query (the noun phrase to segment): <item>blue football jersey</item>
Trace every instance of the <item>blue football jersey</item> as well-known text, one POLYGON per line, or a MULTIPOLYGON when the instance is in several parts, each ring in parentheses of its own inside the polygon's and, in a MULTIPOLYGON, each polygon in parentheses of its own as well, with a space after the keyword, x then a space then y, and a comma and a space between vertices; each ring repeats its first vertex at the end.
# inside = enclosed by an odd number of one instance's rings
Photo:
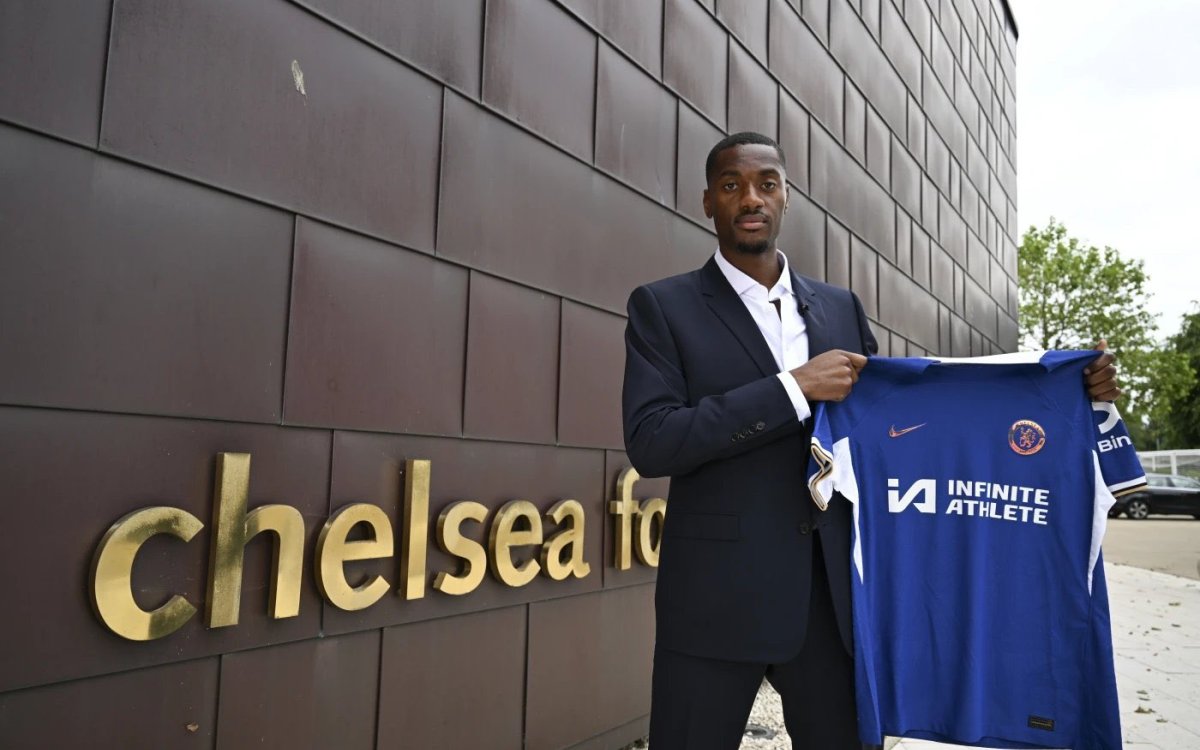
POLYGON ((879 744, 885 734, 991 747, 1108 750, 1121 747, 1108 603, 1100 547, 1114 497, 1142 488, 1146 479, 1126 429, 1113 404, 1088 401, 1081 372, 1098 354, 1094 351, 1054 351, 957 360, 871 358, 846 401, 820 404, 814 414, 810 486, 819 505, 837 491, 853 504, 852 575, 857 698, 861 740, 879 744))

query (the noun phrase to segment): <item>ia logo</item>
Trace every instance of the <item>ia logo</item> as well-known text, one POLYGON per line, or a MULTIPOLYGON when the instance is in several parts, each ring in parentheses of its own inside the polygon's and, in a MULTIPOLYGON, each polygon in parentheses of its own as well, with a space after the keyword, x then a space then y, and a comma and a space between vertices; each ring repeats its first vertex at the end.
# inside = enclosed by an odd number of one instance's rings
POLYGON ((918 479, 901 495, 899 489, 900 483, 898 479, 888 478, 888 499, 889 513, 899 513, 911 504, 921 513, 936 513, 936 481, 932 479, 918 479), (922 496, 922 500, 914 502, 918 495, 922 496))

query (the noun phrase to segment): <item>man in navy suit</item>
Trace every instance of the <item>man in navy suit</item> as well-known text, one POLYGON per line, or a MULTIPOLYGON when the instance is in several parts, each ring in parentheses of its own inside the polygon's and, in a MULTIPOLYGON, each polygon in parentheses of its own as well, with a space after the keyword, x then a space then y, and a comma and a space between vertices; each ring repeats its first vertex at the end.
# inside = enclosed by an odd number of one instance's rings
MULTIPOLYGON (((714 220, 719 250, 701 269, 637 288, 629 299, 623 408, 625 441, 631 463, 642 475, 672 477, 656 591, 656 634, 650 734, 652 750, 737 748, 763 676, 780 692, 787 729, 795 747, 828 750, 858 749, 850 616, 850 507, 840 496, 821 509, 812 500, 805 481, 812 403, 846 398, 876 344, 860 302, 850 291, 795 274, 775 245, 788 202, 785 157, 777 143, 757 133, 737 133, 715 144, 706 162, 705 214, 714 220)), ((1109 354, 1093 365, 1088 376, 1093 395, 1117 395, 1109 354)))

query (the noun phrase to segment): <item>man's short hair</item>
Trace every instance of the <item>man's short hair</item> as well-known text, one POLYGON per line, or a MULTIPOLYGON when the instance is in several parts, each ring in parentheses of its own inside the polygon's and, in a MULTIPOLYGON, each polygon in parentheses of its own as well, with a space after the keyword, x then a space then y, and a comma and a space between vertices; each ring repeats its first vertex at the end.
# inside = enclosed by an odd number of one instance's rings
POLYGON ((718 154, 726 149, 743 145, 765 145, 774 148, 777 152, 780 164, 786 169, 786 162, 784 152, 780 146, 774 139, 756 132, 746 131, 728 135, 717 143, 710 151, 707 157, 705 166, 706 184, 710 183, 718 154))

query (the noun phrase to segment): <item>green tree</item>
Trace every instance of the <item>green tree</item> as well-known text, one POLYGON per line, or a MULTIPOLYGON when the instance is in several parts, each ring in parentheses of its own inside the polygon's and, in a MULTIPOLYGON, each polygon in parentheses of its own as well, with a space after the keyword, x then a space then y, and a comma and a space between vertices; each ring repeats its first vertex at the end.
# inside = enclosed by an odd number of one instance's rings
POLYGON ((1109 350, 1117 354, 1121 386, 1126 395, 1120 406, 1136 445, 1144 450, 1160 447, 1169 406, 1195 385, 1195 374, 1186 356, 1157 342, 1157 316, 1147 309, 1146 276, 1142 261, 1122 258, 1116 248, 1090 246, 1069 235, 1065 226, 1051 218, 1045 228, 1030 227, 1023 236, 1018 256, 1021 341, 1024 347, 1038 349, 1092 348, 1100 339, 1107 339, 1109 350))
MULTIPOLYGON (((1190 387, 1176 397, 1165 402, 1161 419, 1161 447, 1165 449, 1172 448, 1200 448, 1200 383, 1194 380, 1190 387)), ((1200 305, 1191 312, 1184 315, 1180 331, 1170 338, 1169 347, 1178 355, 1185 358, 1192 373, 1200 372, 1200 305)))

